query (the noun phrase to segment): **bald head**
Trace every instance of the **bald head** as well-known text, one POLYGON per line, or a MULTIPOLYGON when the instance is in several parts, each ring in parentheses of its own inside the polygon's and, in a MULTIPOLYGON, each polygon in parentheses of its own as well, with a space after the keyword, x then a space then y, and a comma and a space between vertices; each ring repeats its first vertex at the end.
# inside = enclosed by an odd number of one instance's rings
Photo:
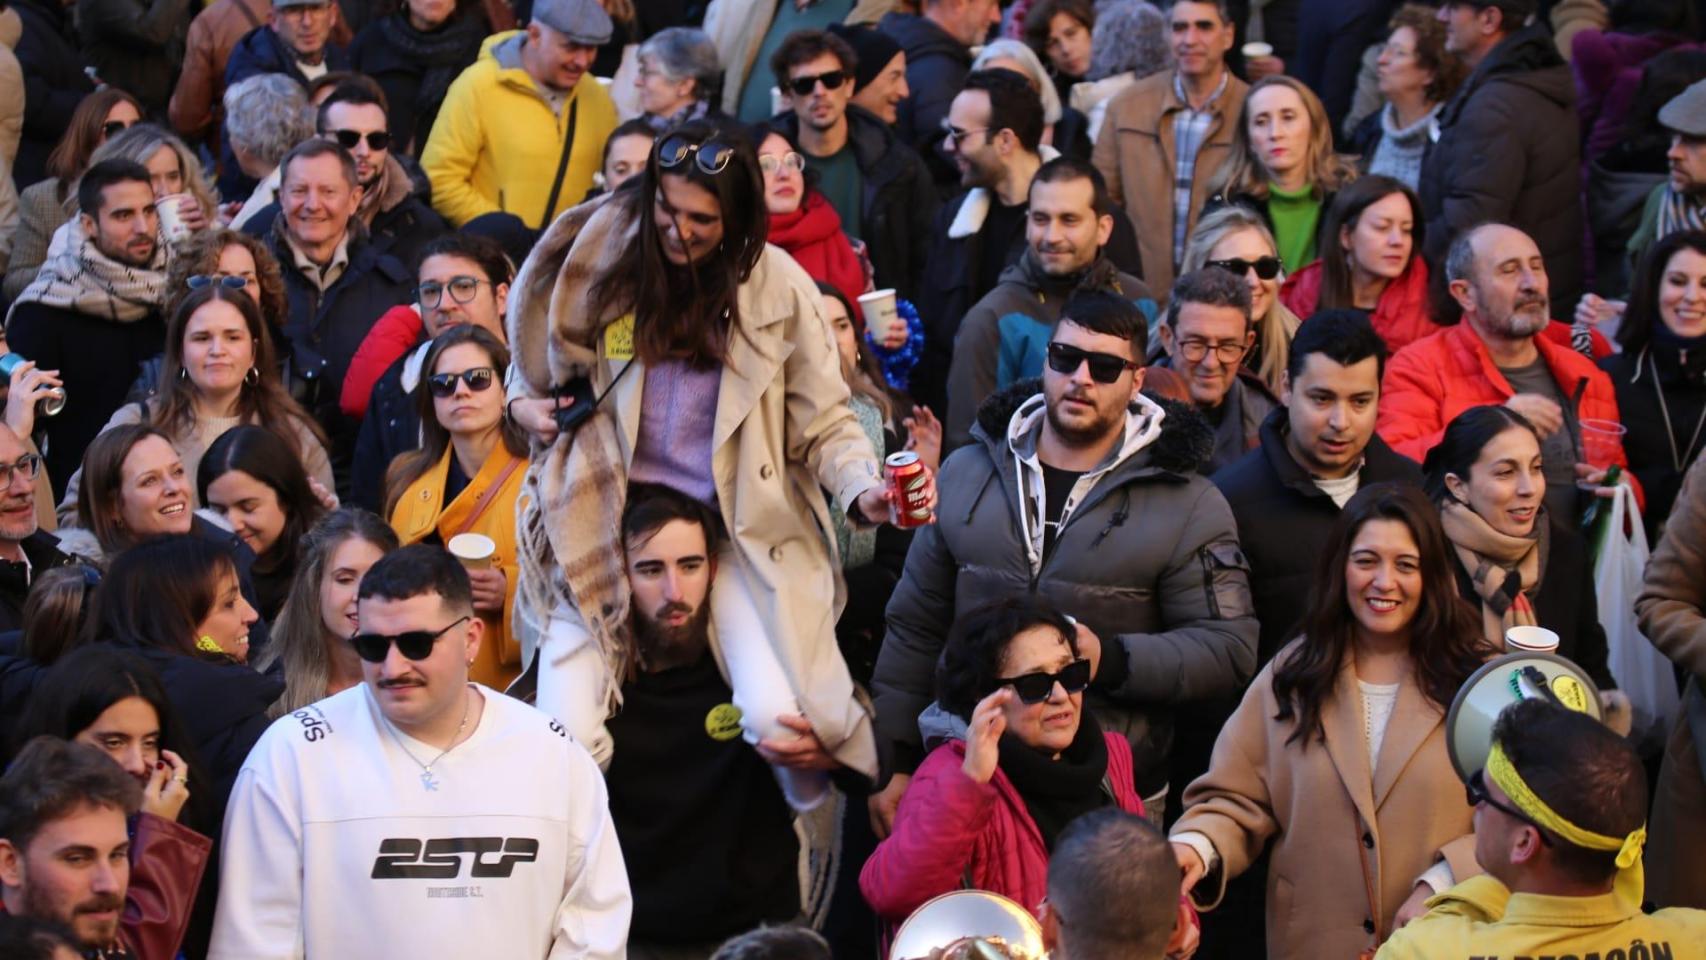
POLYGON ((1503 223, 1484 223, 1465 231, 1455 238, 1447 255, 1446 270, 1450 293, 1464 311, 1464 316, 1484 338, 1491 336, 1513 339, 1529 338, 1541 332, 1550 322, 1549 285, 1545 262, 1534 240, 1522 230, 1503 223))

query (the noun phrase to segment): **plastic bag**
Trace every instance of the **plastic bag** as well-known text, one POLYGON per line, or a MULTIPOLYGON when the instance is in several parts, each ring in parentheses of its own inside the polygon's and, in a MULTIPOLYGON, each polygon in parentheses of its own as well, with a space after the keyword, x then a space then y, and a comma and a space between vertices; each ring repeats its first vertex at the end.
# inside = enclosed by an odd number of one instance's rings
POLYGON ((1639 631, 1634 606, 1641 589, 1649 548, 1633 490, 1625 484, 1616 485, 1616 495, 1603 505, 1595 542, 1594 583, 1598 601, 1599 618, 1607 637, 1609 670, 1634 707, 1634 737, 1638 740, 1651 735, 1665 736, 1680 710, 1680 698, 1671 662, 1639 631))

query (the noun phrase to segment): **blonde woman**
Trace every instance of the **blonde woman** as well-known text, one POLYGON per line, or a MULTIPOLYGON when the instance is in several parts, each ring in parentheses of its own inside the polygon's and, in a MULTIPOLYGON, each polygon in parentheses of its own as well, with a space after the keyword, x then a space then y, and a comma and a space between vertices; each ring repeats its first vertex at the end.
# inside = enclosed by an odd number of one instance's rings
POLYGON ((1231 153, 1210 182, 1210 198, 1204 208, 1205 213, 1229 204, 1245 206, 1261 215, 1275 238, 1277 250, 1284 262, 1295 266, 1311 262, 1317 257, 1317 236, 1321 216, 1338 190, 1356 178, 1356 170, 1349 161, 1333 152, 1331 127, 1320 99, 1304 83, 1286 75, 1273 75, 1250 87, 1234 136, 1231 153))
MULTIPOLYGON (((1285 278, 1285 262, 1278 255, 1273 234, 1262 215, 1244 206, 1229 204, 1201 217, 1187 244, 1181 273, 1216 265, 1245 278, 1250 288, 1256 340, 1243 362, 1276 395, 1282 392, 1280 381, 1287 365, 1291 339, 1302 321, 1280 301, 1279 289, 1285 278)), ((1160 337, 1152 336, 1151 343, 1158 343, 1160 337)))

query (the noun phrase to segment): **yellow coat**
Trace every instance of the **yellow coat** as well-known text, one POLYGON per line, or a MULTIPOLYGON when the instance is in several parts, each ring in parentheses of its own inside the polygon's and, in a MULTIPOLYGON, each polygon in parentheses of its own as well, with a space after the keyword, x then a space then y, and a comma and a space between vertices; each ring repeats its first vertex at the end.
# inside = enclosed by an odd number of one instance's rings
POLYGON ((431 181, 433 206, 457 228, 484 214, 504 211, 515 215, 535 230, 547 224, 546 206, 560 161, 572 106, 577 123, 571 154, 551 217, 581 202, 600 167, 605 141, 618 122, 614 103, 597 79, 587 72, 570 92, 559 116, 543 98, 532 78, 519 64, 521 30, 490 36, 482 47, 480 58, 452 82, 421 155, 421 165, 431 181))
POLYGON ((487 625, 485 639, 470 672, 471 680, 502 691, 519 673, 521 649, 509 625, 514 606, 518 572, 516 561, 516 507, 528 463, 511 455, 501 440, 466 488, 446 506, 443 501, 452 450, 448 449, 438 462, 406 489, 392 510, 390 522, 404 546, 417 543, 435 534, 444 542, 461 532, 484 534, 496 544, 492 565, 506 576, 507 595, 502 616, 484 615, 487 625), (471 526, 467 522, 480 498, 512 462, 517 466, 504 479, 498 493, 471 526))

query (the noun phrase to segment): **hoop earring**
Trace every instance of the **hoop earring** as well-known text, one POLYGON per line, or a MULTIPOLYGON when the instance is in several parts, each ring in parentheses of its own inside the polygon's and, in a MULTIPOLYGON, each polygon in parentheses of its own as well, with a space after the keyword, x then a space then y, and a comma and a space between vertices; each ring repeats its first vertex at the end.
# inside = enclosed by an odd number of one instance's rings
POLYGON ((253 386, 259 383, 260 376, 257 367, 252 366, 249 371, 245 374, 243 382, 248 386, 253 386))

